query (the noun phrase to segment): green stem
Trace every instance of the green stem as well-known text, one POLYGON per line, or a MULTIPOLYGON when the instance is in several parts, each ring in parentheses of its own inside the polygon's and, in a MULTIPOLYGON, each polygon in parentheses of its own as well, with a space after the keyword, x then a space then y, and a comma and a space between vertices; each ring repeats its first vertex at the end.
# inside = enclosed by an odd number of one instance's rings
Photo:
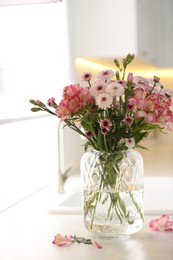
POLYGON ((134 199, 133 194, 134 193, 130 192, 129 193, 134 205, 138 212, 142 220, 144 221, 144 217, 142 212, 141 212, 140 208, 137 203, 134 199))
POLYGON ((96 201, 94 209, 92 216, 91 225, 91 229, 92 229, 95 215, 97 205, 99 194, 97 191, 96 197, 96 201))

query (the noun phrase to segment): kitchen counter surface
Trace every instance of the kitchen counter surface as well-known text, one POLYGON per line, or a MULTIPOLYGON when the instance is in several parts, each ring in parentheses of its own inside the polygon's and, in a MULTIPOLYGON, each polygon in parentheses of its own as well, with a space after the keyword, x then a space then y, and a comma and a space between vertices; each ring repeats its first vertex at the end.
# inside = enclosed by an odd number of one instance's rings
MULTIPOLYGON (((0 214, 0 260, 55 260, 93 260, 97 259, 102 260, 111 260, 115 259, 120 260, 173 260, 173 232, 157 232, 151 231, 148 227, 148 221, 157 218, 157 215, 146 215, 143 229, 136 234, 128 238, 114 239, 96 239, 84 228, 81 214, 74 215, 70 214, 65 215, 61 214, 54 214, 49 210, 52 200, 52 195, 46 192, 41 192, 12 207, 0 214), (66 235, 75 235, 90 238, 97 241, 102 244, 103 248, 99 249, 93 246, 80 244, 74 244, 64 247, 58 247, 52 244, 52 242, 56 233, 60 233, 66 235)), ((171 219, 173 219, 173 215, 171 215, 171 219)))

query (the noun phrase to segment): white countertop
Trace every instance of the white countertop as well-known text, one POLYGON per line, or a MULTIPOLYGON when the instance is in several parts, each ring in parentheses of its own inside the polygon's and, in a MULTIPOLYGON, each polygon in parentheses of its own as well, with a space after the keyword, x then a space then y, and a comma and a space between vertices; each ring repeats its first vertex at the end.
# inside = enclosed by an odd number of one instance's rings
MULTIPOLYGON (((146 215, 144 227, 141 231, 127 239, 116 239, 104 240, 95 238, 84 228, 81 214, 75 215, 62 215, 50 213, 49 209, 52 199, 52 195, 47 195, 43 192, 34 196, 33 196, 26 200, 0 214, 0 260, 49 260, 47 259, 56 260, 93 260, 97 259, 102 260, 127 260, 173 260, 173 232, 157 232, 151 231, 148 227, 149 220, 157 218, 157 215, 146 215), (57 232, 66 235, 73 235, 82 236, 102 243, 103 249, 98 249, 92 246, 80 244, 74 244, 64 247, 58 247, 52 244, 52 241, 57 232)), ((171 219, 173 220, 173 215, 171 215, 171 219)))

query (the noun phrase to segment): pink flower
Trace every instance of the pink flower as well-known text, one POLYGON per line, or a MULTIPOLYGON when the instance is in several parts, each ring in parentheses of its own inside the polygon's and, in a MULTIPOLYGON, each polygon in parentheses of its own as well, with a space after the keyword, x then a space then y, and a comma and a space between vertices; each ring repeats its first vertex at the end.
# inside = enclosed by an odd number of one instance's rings
POLYGON ((65 99, 72 98, 74 95, 75 97, 80 87, 79 85, 72 85, 64 87, 63 92, 63 98, 65 99))
POLYGON ((47 103, 51 108, 53 106, 55 99, 56 98, 51 97, 53 98, 48 99, 47 103))
POLYGON ((136 100, 136 104, 139 109, 144 110, 146 109, 146 99, 142 98, 137 98, 136 100))
POLYGON ((62 118, 60 119, 63 120, 69 117, 71 113, 70 112, 70 111, 67 107, 64 101, 62 100, 59 104, 59 105, 56 109, 55 111, 56 115, 57 115, 62 118))
POLYGON ((120 109, 120 101, 116 100, 116 104, 115 105, 118 110, 120 109))
POLYGON ((145 121, 148 123, 153 123, 157 121, 157 119, 154 113, 146 113, 145 117, 145 121))
POLYGON ((133 79, 133 73, 129 73, 127 77, 128 81, 131 81, 132 83, 133 79))
POLYGON ((67 104, 67 107, 71 113, 74 112, 78 112, 82 107, 82 103, 80 99, 79 100, 78 96, 75 96, 69 100, 67 104))
POLYGON ((67 237, 69 236, 62 236, 61 234, 57 234, 52 242, 54 244, 58 246, 64 246, 69 244, 73 242, 72 240, 72 236, 67 237))
POLYGON ((152 219, 149 223, 149 228, 154 231, 173 231, 172 225, 173 227, 173 221, 170 221, 169 219, 169 215, 165 214, 163 214, 160 218, 153 220, 152 219))
POLYGON ((133 118, 130 116, 126 116, 123 121, 126 125, 132 125, 133 121, 133 118))
POLYGON ((102 249, 102 245, 95 241, 94 244, 98 249, 102 249))
POLYGON ((54 241, 53 239, 52 244, 62 247, 61 246, 71 245, 69 244, 74 243, 82 243, 88 245, 93 245, 97 247, 98 249, 102 249, 102 245, 95 241, 95 243, 94 241, 93 243, 91 239, 87 239, 82 237, 77 237, 76 235, 72 236, 71 235, 69 236, 64 236, 60 234, 58 234, 54 237, 54 241))
POLYGON ((146 108, 145 108, 147 112, 152 112, 156 109, 157 105, 157 100, 147 99, 146 104, 146 108))
POLYGON ((137 100, 137 98, 145 99, 145 98, 147 95, 147 91, 140 88, 136 88, 134 91, 134 96, 137 100))
POLYGON ((92 74, 89 72, 85 73, 82 75, 83 82, 84 81, 90 81, 92 77, 92 74))
POLYGON ((137 111, 136 116, 136 118, 142 118, 146 116, 146 112, 142 110, 138 110, 140 111, 137 111))
POLYGON ((103 127, 101 129, 102 134, 105 135, 110 131, 106 128, 104 127, 103 127))
POLYGON ((87 137, 88 138, 92 138, 93 137, 93 133, 89 130, 86 130, 85 133, 87 137))
POLYGON ((101 119, 100 125, 102 128, 106 128, 108 130, 111 128, 109 127, 113 125, 112 124, 110 120, 111 119, 105 118, 102 120, 101 119))
POLYGON ((40 100, 36 100, 35 103, 37 105, 38 105, 42 102, 40 100))
POLYGON ((84 106, 90 103, 91 105, 94 101, 94 99, 92 95, 91 94, 89 89, 84 87, 83 88, 81 87, 78 92, 78 95, 82 103, 82 106, 84 106))
POLYGON ((127 107, 127 109, 131 111, 131 109, 132 111, 136 103, 136 99, 134 97, 130 97, 128 100, 127 107))

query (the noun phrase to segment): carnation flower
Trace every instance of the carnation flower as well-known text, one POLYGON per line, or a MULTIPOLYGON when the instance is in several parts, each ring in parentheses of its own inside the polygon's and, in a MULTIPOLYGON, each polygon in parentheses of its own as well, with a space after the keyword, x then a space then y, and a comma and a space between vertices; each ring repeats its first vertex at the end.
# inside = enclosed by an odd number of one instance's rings
POLYGON ((101 130, 102 134, 105 135, 110 131, 106 128, 102 127, 101 130))
POLYGON ((93 133, 89 130, 87 130, 85 131, 86 137, 91 138, 93 137, 93 133))
POLYGON ((102 120, 101 119, 100 126, 103 128, 105 128, 109 130, 110 128, 111 125, 112 127, 112 124, 110 120, 111 119, 105 118, 102 120))
POLYGON ((111 106, 113 99, 110 95, 106 93, 101 93, 103 94, 98 95, 96 99, 96 103, 98 106, 99 107, 102 109, 104 109, 104 110, 110 107, 111 107, 111 106))
POLYGON ((130 116, 126 116, 123 121, 126 125, 131 125, 133 122, 133 118, 130 116))
POLYGON ((113 70, 104 70, 102 71, 98 74, 98 78, 105 79, 107 80, 113 77, 114 75, 114 74, 113 70))
POLYGON ((122 96, 124 92, 124 87, 119 83, 115 81, 112 82, 107 85, 106 91, 112 96, 117 96, 115 97, 122 96))
POLYGON ((89 72, 85 73, 82 75, 82 77, 83 81, 87 81, 91 80, 92 76, 93 75, 89 72))
POLYGON ((106 86, 105 82, 101 81, 97 81, 91 86, 90 90, 91 94, 95 97, 96 97, 100 94, 104 93, 105 91, 106 86))
POLYGON ((135 147, 135 142, 134 138, 125 138, 125 144, 127 148, 131 149, 135 147))

